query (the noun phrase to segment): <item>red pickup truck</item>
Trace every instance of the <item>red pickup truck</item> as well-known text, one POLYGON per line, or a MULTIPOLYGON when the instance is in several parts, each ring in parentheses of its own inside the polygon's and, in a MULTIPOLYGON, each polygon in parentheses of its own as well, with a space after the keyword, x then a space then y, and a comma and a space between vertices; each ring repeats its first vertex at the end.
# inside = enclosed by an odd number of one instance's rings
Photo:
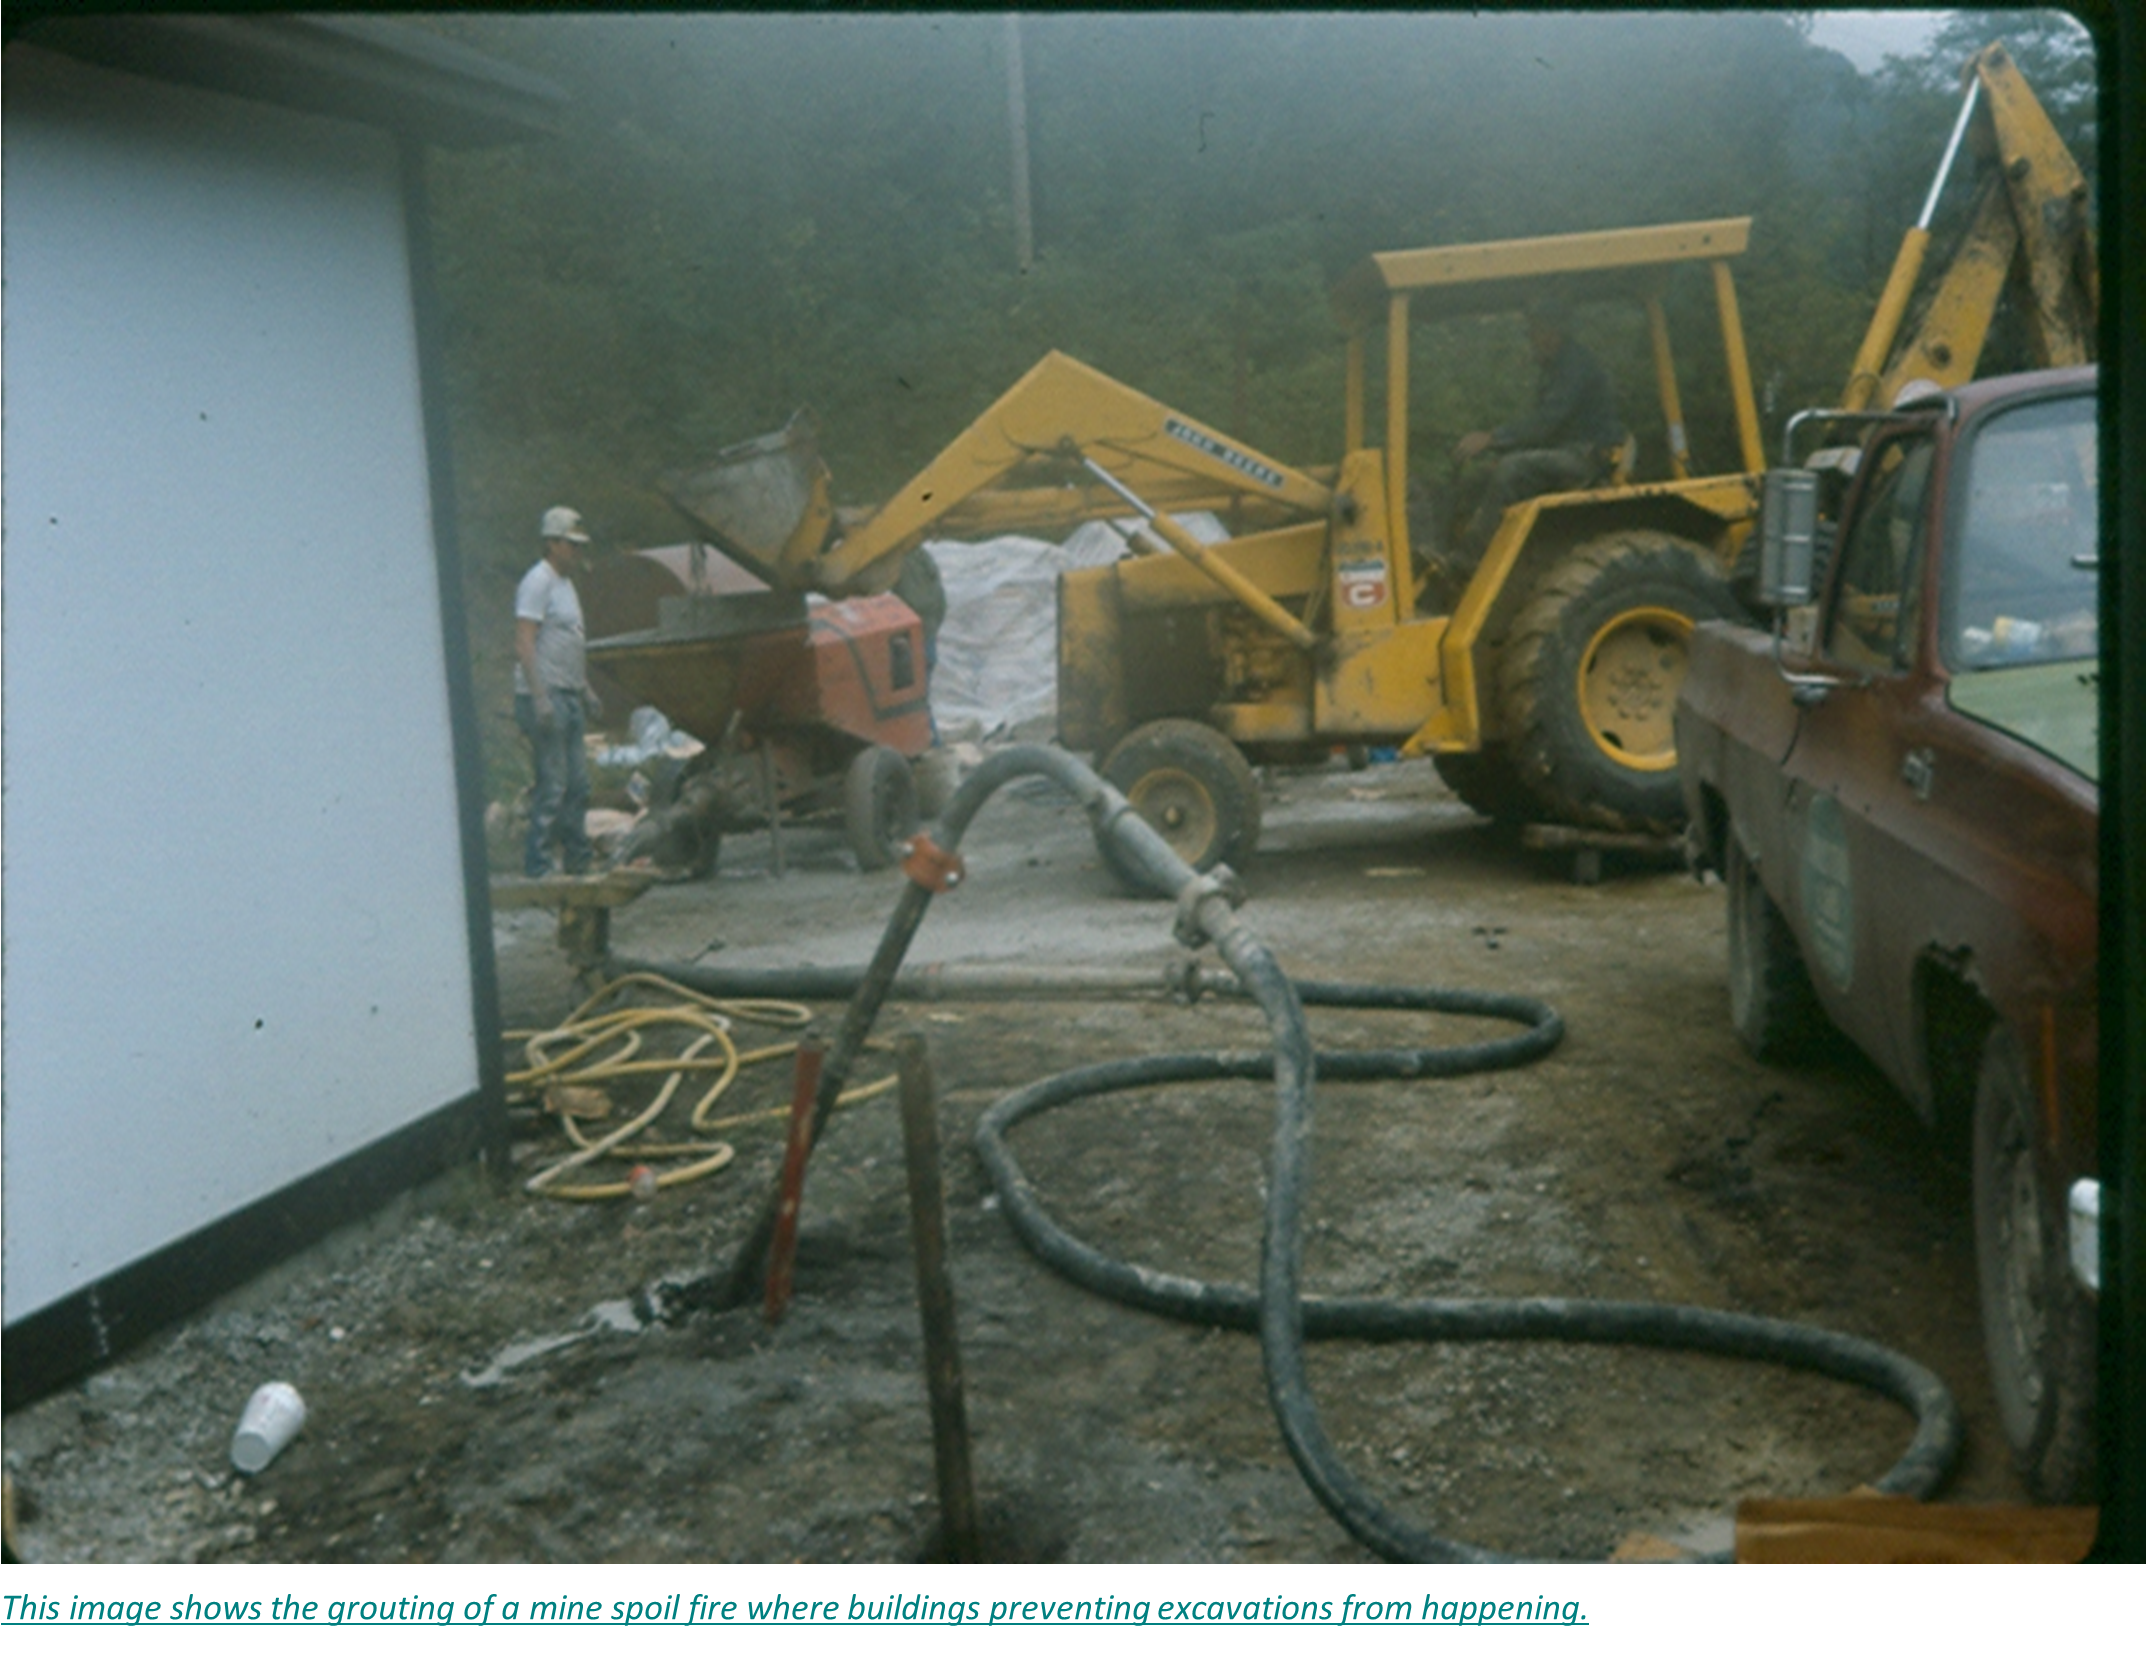
POLYGON ((2095 1279, 2071 1253, 2096 1172, 2098 732, 2096 375, 2091 366, 1988 380, 1873 415, 1807 414, 1847 441, 1826 456, 1837 469, 1769 473, 1761 593, 1777 610, 1774 632, 1710 622, 1698 628, 1676 718, 1676 750, 1697 854, 1727 882, 1731 1021, 1745 1045, 1764 1058, 1815 1045, 1829 1023, 1869 1055, 1930 1125, 1972 1147, 1975 1240, 1990 1371, 2003 1425, 2022 1473, 2040 1498, 2080 1502, 2093 1492, 2095 1279), (1820 515, 1837 495, 1838 518, 1828 543, 1820 515))

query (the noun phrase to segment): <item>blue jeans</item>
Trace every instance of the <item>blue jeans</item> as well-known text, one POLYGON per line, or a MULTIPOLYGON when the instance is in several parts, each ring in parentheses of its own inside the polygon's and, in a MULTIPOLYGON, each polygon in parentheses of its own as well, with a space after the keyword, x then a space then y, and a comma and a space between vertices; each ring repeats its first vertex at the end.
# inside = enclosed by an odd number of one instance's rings
POLYGON ((585 746, 583 700, 578 690, 553 689, 550 694, 552 713, 550 726, 541 725, 531 696, 515 695, 515 720, 531 744, 536 769, 525 848, 525 874, 540 878, 550 871, 549 847, 557 841, 567 873, 588 872, 593 858, 585 826, 589 792, 585 746))

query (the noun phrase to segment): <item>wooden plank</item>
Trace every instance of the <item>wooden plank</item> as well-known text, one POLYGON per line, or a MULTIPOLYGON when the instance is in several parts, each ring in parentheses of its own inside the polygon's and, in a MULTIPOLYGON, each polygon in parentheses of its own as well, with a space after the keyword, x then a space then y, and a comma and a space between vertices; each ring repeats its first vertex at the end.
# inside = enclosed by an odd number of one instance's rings
POLYGON ((490 880, 490 898, 493 909, 618 907, 630 903, 659 880, 654 872, 641 869, 620 868, 601 874, 550 876, 538 879, 495 877, 490 880))
POLYGON ((1738 1563, 1874 1562, 2073 1563, 2086 1559, 2098 1531, 2098 1508, 2013 1505, 1934 1505, 1868 1493, 1821 1499, 1752 1499, 1739 1504, 1734 1552, 1738 1563))
POLYGON ((1681 836, 1609 831, 1560 825, 1532 824, 1524 827, 1520 835, 1523 848, 1535 851, 1597 850, 1668 857, 1682 852, 1683 840, 1681 836))

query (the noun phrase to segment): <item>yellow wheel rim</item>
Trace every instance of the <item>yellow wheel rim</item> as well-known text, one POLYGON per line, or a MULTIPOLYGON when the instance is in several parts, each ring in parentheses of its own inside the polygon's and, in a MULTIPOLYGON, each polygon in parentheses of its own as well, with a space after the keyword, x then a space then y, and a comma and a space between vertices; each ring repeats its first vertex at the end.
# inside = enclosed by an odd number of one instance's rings
POLYGON ((1189 864, 1196 864, 1215 844, 1219 830, 1219 811, 1206 786, 1194 775, 1180 768, 1158 767, 1139 777, 1126 795, 1133 808, 1168 842, 1175 853, 1189 864))
POLYGON ((1675 701, 1686 674, 1693 621, 1680 613, 1656 606, 1622 612, 1603 625, 1589 642, 1578 671, 1579 713, 1595 746, 1618 765, 1641 771, 1664 771, 1675 766, 1673 723, 1675 701))

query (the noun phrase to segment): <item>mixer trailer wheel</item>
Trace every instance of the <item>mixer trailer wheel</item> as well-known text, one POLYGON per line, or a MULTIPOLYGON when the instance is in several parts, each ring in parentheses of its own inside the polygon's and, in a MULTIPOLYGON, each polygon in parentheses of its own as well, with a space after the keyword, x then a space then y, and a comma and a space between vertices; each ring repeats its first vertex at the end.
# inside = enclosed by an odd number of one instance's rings
POLYGON ((863 871, 883 870, 900 860, 908 840, 916 834, 920 823, 916 785, 908 763, 898 752, 885 745, 871 745, 853 758, 846 773, 844 807, 846 833, 863 871))

